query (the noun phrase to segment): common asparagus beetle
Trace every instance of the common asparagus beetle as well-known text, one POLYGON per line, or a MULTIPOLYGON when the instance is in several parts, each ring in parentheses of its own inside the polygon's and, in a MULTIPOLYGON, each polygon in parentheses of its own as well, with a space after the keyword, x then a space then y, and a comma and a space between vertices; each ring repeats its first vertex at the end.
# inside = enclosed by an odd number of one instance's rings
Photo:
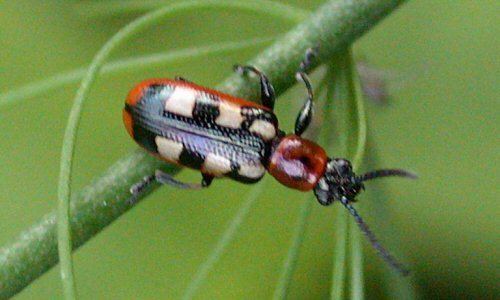
POLYGON ((390 169, 378 170, 359 175, 354 173, 350 162, 346 159, 328 157, 323 148, 314 142, 301 137, 311 122, 313 111, 313 91, 306 72, 315 53, 314 49, 308 49, 296 73, 296 78, 305 84, 308 96, 296 119, 294 133, 289 135, 279 129, 277 117, 273 112, 275 97, 274 89, 267 76, 254 66, 235 66, 235 70, 242 75, 253 73, 260 79, 261 105, 194 84, 180 77, 173 79, 151 79, 142 82, 132 89, 128 95, 123 112, 123 121, 130 136, 141 146, 154 155, 168 162, 200 170, 202 175, 201 184, 186 183, 178 181, 170 175, 159 170, 153 175, 146 177, 130 189, 133 194, 138 194, 146 186, 153 181, 181 188, 201 188, 208 187, 214 178, 225 176, 244 183, 254 183, 260 180, 267 171, 281 183, 288 187, 303 191, 313 191, 320 204, 327 206, 337 200, 346 207, 373 246, 390 265, 403 274, 409 273, 389 252, 379 244, 375 236, 351 204, 364 188, 364 182, 375 178, 393 176, 412 178, 416 177, 413 173, 399 169, 390 169))

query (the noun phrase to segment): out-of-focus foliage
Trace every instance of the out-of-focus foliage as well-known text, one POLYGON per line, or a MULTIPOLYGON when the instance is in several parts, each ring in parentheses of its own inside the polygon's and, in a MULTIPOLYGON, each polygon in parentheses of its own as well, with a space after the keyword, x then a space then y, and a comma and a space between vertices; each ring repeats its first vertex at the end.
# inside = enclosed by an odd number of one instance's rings
MULTIPOLYGON (((384 242, 406 256, 422 296, 479 298, 498 294, 499 206, 496 199, 498 172, 498 51, 497 5, 492 1, 475 2, 463 1, 410 1, 356 44, 354 51, 382 70, 394 71, 398 76, 391 78, 391 97, 386 106, 370 103, 366 105, 369 122, 368 166, 409 168, 419 173, 420 181, 410 182, 395 179, 369 183, 357 206, 384 242), (377 202, 385 202, 389 219, 376 219, 377 202)), ((179 297, 233 215, 250 187, 222 179, 205 192, 191 192, 163 188, 83 247, 75 255, 76 278, 82 298, 140 298, 179 297)), ((140 14, 135 11, 92 13, 92 1, 2 1, 0 10, 0 93, 57 73, 85 66, 104 42, 121 27, 140 14)), ((0 199, 1 245, 55 206, 60 144, 76 85, 0 110, 0 199)), ((303 194, 286 189, 269 177, 264 194, 257 202, 233 244, 223 256, 198 294, 202 298, 255 298, 272 296, 303 199, 303 194)), ((193 81, 212 87, 229 73, 234 63, 245 61, 256 52, 258 48, 158 67, 144 68, 101 77, 85 111, 77 148, 75 178, 78 189, 135 146, 122 127, 121 116, 123 98, 134 83, 147 77, 181 75, 193 81)), ((241 40, 278 34, 287 30, 293 24, 254 14, 208 10, 194 14, 182 14, 135 38, 114 57, 119 58, 178 49, 222 41, 241 40)), ((334 215, 331 210, 314 205, 291 290, 292 298, 319 298, 328 295, 332 259, 334 215)), ((21 293, 19 299, 61 297, 59 274, 52 270, 21 293)), ((380 259, 367 247, 365 282, 369 296, 386 295, 390 283, 380 280, 380 259)), ((303 98, 304 90, 294 89, 278 100, 277 111, 284 129, 290 129, 303 98)), ((315 8, 321 1, 289 1, 305 8, 315 8)), ((179 177, 191 181, 198 180, 200 175, 186 170, 179 177)))

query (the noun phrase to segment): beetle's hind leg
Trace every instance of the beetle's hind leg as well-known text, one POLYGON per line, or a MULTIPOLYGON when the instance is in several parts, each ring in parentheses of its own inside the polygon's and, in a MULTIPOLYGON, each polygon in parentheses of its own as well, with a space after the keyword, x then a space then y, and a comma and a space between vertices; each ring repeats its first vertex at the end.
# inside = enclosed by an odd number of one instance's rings
POLYGON ((176 180, 173 176, 160 170, 157 170, 154 175, 157 182, 161 184, 167 184, 177 188, 186 189, 200 189, 204 186, 200 185, 202 184, 186 183, 176 180))
POLYGON ((207 187, 212 183, 213 177, 209 175, 201 174, 203 175, 202 184, 186 183, 177 180, 171 175, 160 170, 156 170, 154 175, 146 176, 139 182, 133 185, 130 189, 131 194, 136 195, 140 194, 142 191, 154 181, 155 181, 161 184, 166 184, 177 188, 184 189, 199 189, 207 187))
POLYGON ((261 103, 266 107, 272 110, 274 109, 275 98, 275 94, 274 89, 267 76, 261 71, 254 66, 246 65, 248 66, 237 65, 233 66, 235 71, 243 75, 249 72, 251 72, 259 76, 260 81, 261 95, 261 103))

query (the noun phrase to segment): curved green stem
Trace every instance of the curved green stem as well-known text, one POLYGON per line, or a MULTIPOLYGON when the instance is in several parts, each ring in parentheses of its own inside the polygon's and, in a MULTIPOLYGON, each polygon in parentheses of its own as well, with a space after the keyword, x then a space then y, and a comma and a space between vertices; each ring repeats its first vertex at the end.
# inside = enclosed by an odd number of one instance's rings
MULTIPOLYGON (((330 59, 338 50, 353 42, 385 16, 401 4, 404 0, 368 0, 344 1, 336 0, 327 2, 308 18, 256 57, 251 62, 261 67, 270 77, 276 83, 275 87, 278 94, 282 93, 294 83, 294 72, 306 49, 312 46, 322 45, 315 66, 330 59)), ((115 164, 101 177, 79 193, 71 196, 71 215, 72 243, 74 248, 81 245, 134 205, 146 195, 129 202, 129 187, 143 176, 150 174, 163 164, 154 158, 148 157, 137 151, 115 164)), ((0 298, 8 298, 18 292, 57 263, 57 250, 55 221, 57 216, 51 212, 10 243, 0 250, 0 298)), ((85 78, 86 88, 78 92, 78 99, 81 103, 95 77, 96 71, 100 70, 102 63, 113 48, 113 45, 130 34, 136 32, 168 14, 169 10, 163 9, 148 15, 146 22, 143 17, 134 23, 136 27, 129 27, 113 38, 101 52, 91 69, 94 73, 85 78)), ((259 93, 254 84, 233 74, 218 89, 246 98, 253 98, 259 93)), ((64 168, 62 179, 69 179, 68 164, 64 168)), ((69 189, 63 188, 60 195, 66 197, 69 189)), ((186 4, 178 4, 176 10, 186 9, 186 4)), ((72 117, 79 116, 80 106, 72 117)), ((66 151, 66 156, 72 156, 72 151, 66 151)), ((65 150, 73 150, 68 144, 65 150)), ((176 168, 170 167, 169 172, 173 172, 176 168)), ((69 131, 76 132, 76 127, 69 131)))
POLYGON ((263 192, 265 184, 261 183, 252 189, 228 225, 208 257, 200 266, 186 289, 182 299, 192 299, 203 283, 210 271, 220 258, 236 234, 242 223, 257 200, 263 192))
MULTIPOLYGON (((349 65, 351 72, 351 80, 353 88, 350 104, 355 108, 356 128, 356 145, 352 161, 354 170, 358 171, 363 161, 367 140, 367 125, 363 95, 359 78, 356 72, 355 64, 351 53, 348 58, 350 61, 349 65)), ((362 236, 355 223, 351 221, 350 224, 351 241, 351 299, 363 299, 364 297, 363 259, 362 246, 361 242, 362 236)))
POLYGON ((302 200, 304 201, 301 207, 298 220, 293 234, 292 243, 289 248, 283 267, 282 273, 280 275, 276 289, 274 292, 273 299, 277 300, 280 299, 286 299, 291 281, 291 279, 297 263, 299 251, 305 236, 307 221, 311 211, 313 205, 315 201, 309 196, 302 200))
MULTIPOLYGON (((330 141, 327 145, 327 149, 328 153, 335 153, 335 157, 349 157, 349 152, 350 138, 352 138, 353 125, 352 121, 349 117, 351 108, 347 104, 351 93, 348 57, 347 50, 342 50, 337 57, 328 64, 326 78, 328 78, 327 93, 327 100, 324 111, 325 119, 334 120, 335 124, 331 124, 331 129, 325 132, 324 140, 330 141), (335 140, 335 149, 332 148, 335 140)), ((346 285, 347 247, 347 243, 349 235, 348 219, 347 212, 341 207, 335 207, 335 214, 336 218, 335 227, 335 245, 333 251, 333 266, 330 293, 331 299, 337 300, 345 298, 347 283, 346 285)))
MULTIPOLYGON (((365 150, 367 125, 363 99, 360 90, 359 82, 355 73, 351 50, 349 49, 339 54, 335 62, 330 65, 328 74, 332 77, 331 91, 329 96, 334 98, 335 110, 329 112, 336 115, 337 124, 337 130, 340 142, 336 148, 337 152, 352 160, 354 169, 357 170, 362 162, 365 150)), ((362 251, 359 231, 354 223, 350 222, 347 228, 346 211, 340 211, 337 225, 342 232, 337 232, 332 279, 331 294, 331 299, 342 299, 345 294, 345 273, 346 259, 350 259, 351 273, 350 281, 351 299, 363 299, 362 251), (350 244, 350 258, 346 254, 346 241, 349 237, 350 244)))
POLYGON ((363 264, 363 257, 361 239, 361 234, 356 224, 352 220, 349 222, 350 250, 350 270, 351 274, 350 279, 350 286, 351 290, 350 297, 352 299, 364 299, 364 287, 363 264))
POLYGON ((348 233, 347 222, 349 217, 347 213, 343 208, 340 207, 336 209, 336 216, 337 220, 335 226, 335 245, 333 251, 333 268, 331 284, 330 289, 330 298, 333 300, 340 300, 344 299, 346 285, 345 280, 346 275, 345 269, 347 256, 346 253, 346 244, 348 233))
MULTIPOLYGON (((77 10, 86 17, 91 17, 104 16, 116 14, 145 12, 163 7, 170 3, 170 2, 158 0, 142 1, 129 0, 127 1, 110 1, 102 2, 80 3, 75 5, 77 10)), ((251 1, 238 1, 226 2, 219 7, 220 9, 229 8, 235 8, 235 4, 240 9, 267 15, 280 19, 287 19, 298 23, 308 16, 309 12, 306 10, 282 3, 273 1, 263 0, 253 0, 251 1)), ((221 3, 221 1, 216 2, 221 3)))
POLYGON ((351 105, 355 107, 356 127, 356 146, 352 161, 354 167, 357 172, 363 162, 366 149, 367 137, 367 123, 365 110, 364 103, 365 103, 361 86, 361 83, 358 75, 356 72, 355 64, 352 60, 352 54, 351 57, 351 69, 353 85, 354 87, 353 92, 354 94, 352 98, 351 105))
MULTIPOLYGON (((267 37, 263 38, 256 38, 244 41, 226 42, 222 42, 206 46, 200 46, 165 52, 147 55, 143 55, 119 60, 104 64, 99 75, 109 74, 153 66, 175 63, 179 63, 203 56, 216 55, 230 52, 264 45, 276 39, 276 37, 267 37)), ((36 97, 78 82, 85 76, 88 68, 80 68, 61 73, 39 81, 34 82, 0 94, 0 110, 10 105, 18 104, 24 100, 36 97)))

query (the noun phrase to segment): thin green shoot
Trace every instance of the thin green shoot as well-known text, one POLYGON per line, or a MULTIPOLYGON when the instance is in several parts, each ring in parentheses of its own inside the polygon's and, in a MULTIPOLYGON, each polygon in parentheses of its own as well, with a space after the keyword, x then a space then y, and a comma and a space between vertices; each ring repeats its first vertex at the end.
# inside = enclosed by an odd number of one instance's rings
POLYGON ((349 261, 351 269, 350 286, 351 288, 350 293, 351 291, 350 298, 353 299, 364 299, 364 287, 363 264, 363 257, 361 239, 361 234, 356 224, 351 220, 349 223, 350 241, 350 256, 349 261))
MULTIPOLYGON (((357 135, 356 142, 356 147, 352 161, 354 170, 358 171, 363 161, 367 138, 367 126, 363 95, 359 78, 356 72, 355 64, 353 59, 351 51, 348 56, 351 79, 352 92, 349 100, 351 105, 355 107, 354 113, 356 118, 355 127, 357 135)), ((355 223, 351 220, 349 224, 350 230, 350 248, 351 258, 350 262, 351 270, 351 299, 364 299, 364 288, 363 265, 363 256, 361 238, 361 234, 355 223)))
POLYGON ((217 263, 237 233, 246 217, 253 206, 264 190, 265 182, 262 182, 251 189, 246 198, 242 203, 240 207, 224 231, 220 238, 211 252, 204 262, 201 264, 187 287, 182 298, 183 299, 192 299, 201 287, 216 263, 217 263))
MULTIPOLYGON (((335 77, 338 82, 332 85, 332 95, 336 95, 340 105, 336 109, 343 109, 340 122, 349 122, 340 134, 344 141, 342 144, 344 149, 337 149, 341 152, 344 152, 347 157, 352 159, 354 169, 357 170, 362 162, 365 150, 367 126, 363 100, 359 88, 359 83, 355 73, 351 50, 349 48, 338 57, 339 62, 330 67, 330 73, 335 77), (354 138, 348 135, 356 135, 354 138)), ((350 283, 351 299, 362 299, 364 294, 363 282, 362 251, 360 237, 357 228, 352 228, 356 224, 351 221, 344 237, 337 235, 334 257, 334 268, 332 276, 331 299, 342 299, 345 295, 346 283, 345 270, 346 262, 341 260, 350 259, 351 272, 350 283), (350 258, 346 256, 346 240, 349 236, 350 242, 350 258)), ((337 226, 344 229, 347 227, 345 213, 340 213, 340 217, 337 226)))
MULTIPOLYGON (((165 65, 190 60, 209 55, 218 55, 234 51, 242 50, 267 44, 275 39, 275 37, 267 37, 265 38, 256 38, 243 41, 227 42, 221 42, 210 45, 202 46, 198 46, 177 50, 127 58, 108 63, 103 66, 99 75, 110 74, 154 66, 165 65)), ((86 73, 87 68, 79 68, 73 70, 61 73, 55 75, 0 94, 0 109, 10 105, 17 104, 27 99, 41 96, 55 90, 58 90, 66 86, 79 82, 86 73)))
MULTIPOLYGON (((142 13, 163 7, 171 3, 171 1, 152 0, 144 1, 128 0, 130 1, 114 1, 75 3, 75 10, 79 12, 86 17, 98 17, 131 13, 142 13)), ((297 23, 304 20, 308 16, 310 12, 300 8, 283 3, 272 1, 263 0, 241 1, 235 1, 225 2, 228 6, 224 7, 224 1, 217 1, 209 0, 205 2, 217 3, 219 9, 229 8, 230 9, 237 8, 241 10, 258 13, 261 16, 268 16, 273 18, 284 19, 297 23)))
POLYGON ((346 253, 346 244, 348 233, 347 221, 349 217, 347 213, 344 208, 339 206, 340 207, 335 207, 336 211, 335 215, 337 220, 335 226, 335 245, 333 251, 333 269, 331 285, 330 290, 330 298, 333 300, 340 300, 344 299, 346 285, 345 280, 346 275, 345 269, 347 256, 346 253))
POLYGON ((274 292, 273 299, 277 300, 286 298, 290 287, 292 276, 297 264, 299 251, 305 236, 308 219, 313 205, 315 201, 312 197, 308 196, 303 199, 297 223, 293 234, 292 241, 287 254, 278 282, 276 289, 274 292))
MULTIPOLYGON (((327 71, 326 75, 327 81, 327 100, 325 104, 324 114, 326 119, 334 120, 336 122, 330 122, 328 130, 324 132, 323 138, 326 142, 325 145, 328 153, 332 153, 332 138, 332 133, 336 133, 337 140, 336 142, 337 146, 335 150, 338 155, 346 154, 348 150, 348 139, 349 131, 347 130, 346 115, 347 110, 345 100, 349 93, 348 88, 347 76, 345 66, 345 54, 341 53, 336 59, 331 61, 327 66, 327 71)), ((333 251, 333 266, 330 290, 330 299, 335 300, 344 299, 346 286, 346 276, 347 242, 349 233, 347 224, 347 212, 341 207, 335 207, 335 243, 333 251)))

